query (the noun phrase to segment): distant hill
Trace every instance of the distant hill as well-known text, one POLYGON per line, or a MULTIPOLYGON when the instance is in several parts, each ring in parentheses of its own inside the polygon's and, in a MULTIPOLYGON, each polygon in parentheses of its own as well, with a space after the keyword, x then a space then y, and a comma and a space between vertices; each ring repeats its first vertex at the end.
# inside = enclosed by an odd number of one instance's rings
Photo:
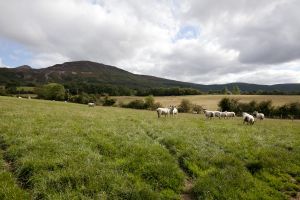
POLYGON ((243 91, 256 91, 260 90, 265 91, 273 91, 275 90, 287 92, 300 92, 300 84, 287 84, 263 85, 244 83, 237 83, 219 84, 207 85, 190 83, 172 80, 151 76, 134 74, 116 67, 94 62, 86 61, 76 61, 74 62, 68 62, 40 69, 35 69, 25 65, 14 68, 0 68, 0 85, 14 84, 19 85, 38 85, 50 82, 55 82, 63 84, 94 84, 98 85, 105 84, 127 87, 133 89, 141 89, 156 88, 160 87, 164 88, 177 87, 198 89, 205 92, 212 91, 221 90, 227 87, 230 91, 235 84, 243 91))

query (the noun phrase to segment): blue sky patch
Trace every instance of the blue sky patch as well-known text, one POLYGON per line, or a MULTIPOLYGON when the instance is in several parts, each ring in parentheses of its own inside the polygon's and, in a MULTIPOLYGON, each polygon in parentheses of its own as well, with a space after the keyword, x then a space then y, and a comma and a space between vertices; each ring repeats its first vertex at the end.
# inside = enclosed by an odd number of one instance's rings
POLYGON ((2 63, 5 65, 12 67, 16 67, 22 65, 29 64, 29 63, 33 56, 31 52, 22 45, 18 43, 0 37, 0 58, 2 59, 2 63))
POLYGON ((180 28, 180 29, 177 33, 174 39, 174 41, 176 41, 182 39, 194 39, 198 37, 199 35, 199 29, 197 27, 188 25, 189 26, 184 26, 180 28))

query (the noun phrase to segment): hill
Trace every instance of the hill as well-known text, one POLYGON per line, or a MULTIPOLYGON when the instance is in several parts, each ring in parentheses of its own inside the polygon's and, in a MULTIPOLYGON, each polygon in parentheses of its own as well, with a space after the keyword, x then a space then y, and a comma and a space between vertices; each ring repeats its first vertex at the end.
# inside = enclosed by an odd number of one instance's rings
POLYGON ((62 64, 58 64, 46 68, 36 69, 26 65, 15 68, 0 68, 0 85, 6 85, 13 84, 19 86, 38 85, 50 82, 55 82, 63 84, 85 84, 104 85, 102 84, 126 87, 132 89, 163 88, 177 87, 198 89, 205 92, 218 90, 219 91, 227 87, 230 91, 234 86, 238 86, 243 91, 256 91, 260 90, 265 91, 273 91, 275 90, 287 92, 300 92, 300 84, 287 84, 267 85, 263 85, 244 83, 239 83, 217 84, 209 85, 197 84, 166 79, 152 76, 135 74, 113 66, 87 61, 77 61, 73 62, 67 62, 62 64))

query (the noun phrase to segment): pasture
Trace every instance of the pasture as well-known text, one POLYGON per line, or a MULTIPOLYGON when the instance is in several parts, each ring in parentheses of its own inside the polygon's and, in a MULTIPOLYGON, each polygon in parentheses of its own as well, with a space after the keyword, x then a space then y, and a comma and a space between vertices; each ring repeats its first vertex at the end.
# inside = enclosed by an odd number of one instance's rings
MULTIPOLYGON (((22 99, 7 97, 0 97, 0 199, 254 199, 296 199, 300 191, 300 125, 299 121, 267 119, 263 121, 256 122, 253 126, 243 124, 241 118, 222 120, 216 119, 206 120, 203 115, 181 114, 174 118, 166 117, 157 118, 156 112, 152 111, 125 109, 113 107, 89 107, 85 105, 51 101, 22 99)), ((173 97, 176 101, 186 97, 173 97)), ((155 100, 162 102, 163 97, 155 100)), ((272 100, 276 105, 276 101, 272 96, 272 100)))
MULTIPOLYGON (((300 96, 298 95, 193 95, 189 96, 165 96, 161 97, 157 96, 155 97, 155 101, 162 103, 162 105, 166 106, 173 105, 179 105, 182 99, 187 99, 191 101, 192 103, 203 106, 204 107, 211 110, 216 110, 218 107, 218 103, 221 99, 225 97, 234 98, 240 99, 240 102, 247 103, 248 103, 253 100, 255 100, 259 102, 268 100, 272 100, 273 105, 275 106, 279 106, 283 105, 287 103, 296 102, 300 102, 300 96)), ((144 99, 144 97, 128 96, 120 96, 118 97, 114 97, 112 98, 116 98, 118 102, 128 103, 129 102, 136 99, 144 99)))

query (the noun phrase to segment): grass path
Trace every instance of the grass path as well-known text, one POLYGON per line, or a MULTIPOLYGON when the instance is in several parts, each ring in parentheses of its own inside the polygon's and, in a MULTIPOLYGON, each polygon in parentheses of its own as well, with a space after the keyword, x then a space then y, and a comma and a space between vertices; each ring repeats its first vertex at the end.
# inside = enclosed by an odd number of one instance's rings
POLYGON ((6 159, 5 154, 6 156, 8 146, 5 141, 3 137, 0 134, 0 199, 25 199, 23 200, 29 199, 30 196, 29 193, 22 188, 22 184, 18 181, 16 177, 14 177, 14 169, 13 165, 10 161, 6 159))
MULTIPOLYGON (((184 175, 185 175, 184 180, 184 184, 180 195, 181 199, 186 200, 191 200, 195 198, 192 194, 192 190, 194 183, 193 184, 193 179, 191 176, 180 163, 180 161, 176 156, 172 150, 167 147, 169 146, 167 146, 160 141, 158 139, 158 141, 162 146, 163 148, 167 149, 171 156, 172 155, 177 160, 177 164, 178 166, 181 170, 184 175)), ((153 140, 156 141, 157 137, 156 137, 148 132, 145 133, 153 140)))

